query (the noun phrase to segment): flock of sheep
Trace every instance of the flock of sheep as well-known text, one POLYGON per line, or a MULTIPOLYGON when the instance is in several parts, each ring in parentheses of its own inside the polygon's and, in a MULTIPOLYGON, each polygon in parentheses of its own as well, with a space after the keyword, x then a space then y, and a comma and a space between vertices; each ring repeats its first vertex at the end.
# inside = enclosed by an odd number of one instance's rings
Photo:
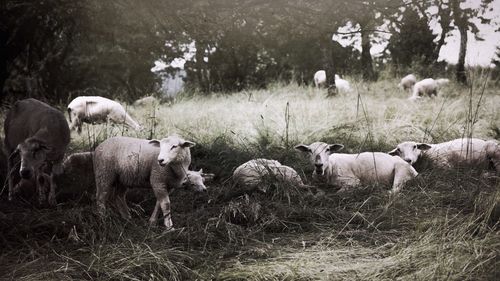
MULTIPOLYGON (((64 157, 70 141, 70 130, 81 132, 82 123, 101 123, 111 121, 138 130, 143 129, 126 111, 120 103, 106 98, 94 96, 82 96, 74 99, 68 106, 69 124, 63 113, 51 106, 35 99, 27 99, 16 102, 7 114, 4 126, 6 151, 8 155, 8 196, 10 201, 24 185, 30 184, 36 187, 39 202, 43 204, 47 200, 50 205, 56 205, 56 185, 54 177, 62 174, 73 166, 88 162, 93 167, 96 187, 96 200, 99 212, 104 215, 107 204, 112 203, 124 218, 131 218, 125 197, 128 188, 151 188, 156 198, 156 204, 149 221, 155 225, 161 208, 164 226, 170 230, 173 226, 170 209, 169 191, 186 185, 197 191, 206 191, 205 181, 212 179, 215 175, 189 170, 191 159, 190 149, 196 144, 175 134, 159 140, 149 140, 127 137, 112 137, 99 144, 93 152, 80 152, 64 157)), ((413 166, 422 157, 428 158, 435 167, 452 168, 458 163, 478 164, 484 167, 493 167, 496 173, 500 173, 500 145, 494 140, 484 140, 472 138, 464 138, 438 144, 403 142, 390 152, 366 152, 355 154, 338 153, 345 147, 341 144, 328 144, 320 141, 309 144, 299 144, 294 148, 306 156, 314 169, 313 182, 338 187, 341 191, 363 184, 379 183, 392 186, 391 194, 395 194, 410 180, 419 175, 413 166)), ((267 178, 307 189, 311 186, 304 184, 300 176, 293 168, 283 165, 277 161, 259 158, 248 161, 235 169, 232 178, 236 184, 259 190, 267 178)), ((447 79, 425 79, 417 83, 414 75, 408 75, 401 80, 400 86, 404 89, 413 91, 412 99, 422 95, 435 95, 438 87, 447 79)), ((314 80, 317 87, 325 83, 325 71, 315 73, 314 80)), ((348 82, 336 76, 337 87, 343 86, 343 90, 351 90, 348 82)))
MULTIPOLYGON (((397 85, 405 91, 409 91, 411 95, 408 100, 415 100, 420 98, 424 96, 430 96, 428 97, 436 96, 439 89, 443 86, 449 83, 449 79, 445 79, 443 78, 439 79, 427 78, 417 82, 417 77, 413 74, 409 74, 401 79, 401 82, 397 85)), ((353 91, 348 81, 343 79, 339 77, 339 75, 335 74, 335 83, 337 90, 341 93, 349 93, 353 91)), ((322 87, 326 85, 326 73, 324 70, 320 70, 315 73, 313 78, 315 86, 318 88, 322 87)))

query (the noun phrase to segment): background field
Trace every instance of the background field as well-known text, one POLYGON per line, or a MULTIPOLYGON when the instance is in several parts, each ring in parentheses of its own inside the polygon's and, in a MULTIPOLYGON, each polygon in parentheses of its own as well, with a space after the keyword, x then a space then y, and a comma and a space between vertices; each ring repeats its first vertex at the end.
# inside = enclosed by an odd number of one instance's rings
POLYGON ((58 208, 36 208, 27 202, 11 204, 2 196, 0 207, 0 280, 353 280, 494 280, 500 273, 500 236, 498 230, 500 193, 498 177, 470 167, 448 171, 424 169, 396 198, 390 198, 385 186, 364 186, 341 195, 326 187, 308 193, 293 187, 269 183, 268 193, 242 193, 230 180, 231 173, 239 164, 256 157, 275 159, 296 169, 307 183, 310 179, 311 170, 301 155, 292 148, 296 145, 320 140, 344 144, 346 152, 387 151, 403 140, 440 142, 464 136, 472 136, 487 139, 500 139, 499 87, 490 86, 481 73, 475 73, 469 88, 452 84, 445 87, 437 98, 409 102, 405 93, 395 87, 398 81, 386 79, 375 83, 352 82, 356 92, 325 98, 325 91, 303 86, 275 84, 267 89, 238 92, 230 95, 182 96, 171 104, 126 108, 146 129, 139 133, 112 125, 86 126, 82 135, 72 134, 71 151, 90 150, 107 137, 121 134, 146 138, 159 138, 176 133, 198 144, 192 150, 193 168, 217 174, 205 196, 178 189, 171 195, 174 231, 166 232, 162 226, 149 228, 146 223, 154 204, 152 191, 131 192, 129 197, 134 213, 132 221, 125 221, 116 216, 102 219, 94 211, 92 177, 83 170, 61 178, 58 208))

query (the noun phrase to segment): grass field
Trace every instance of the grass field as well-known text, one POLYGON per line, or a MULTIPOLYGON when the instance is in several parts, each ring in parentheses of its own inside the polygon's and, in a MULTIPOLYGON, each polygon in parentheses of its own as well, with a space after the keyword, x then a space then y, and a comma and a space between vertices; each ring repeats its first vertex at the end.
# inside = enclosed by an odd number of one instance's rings
POLYGON ((128 107, 130 114, 147 128, 141 132, 128 131, 118 125, 85 126, 82 135, 72 134, 71 151, 88 150, 110 136, 122 134, 144 138, 159 138, 176 133, 198 144, 192 149, 192 167, 216 174, 215 181, 209 184, 209 192, 205 196, 178 189, 171 197, 174 231, 166 232, 162 226, 148 228, 147 220, 154 206, 154 197, 151 191, 130 192, 129 198, 134 218, 128 222, 114 215, 103 219, 97 215, 93 201, 92 176, 82 172, 68 176, 59 183, 59 205, 55 208, 37 208, 26 202, 9 203, 3 193, 0 203, 0 280, 496 280, 500 274, 500 179, 469 167, 450 171, 425 169, 394 198, 390 197, 386 186, 363 186, 341 194, 322 186, 323 193, 308 193, 294 187, 270 184, 268 192, 244 194, 231 182, 230 175, 239 164, 256 157, 275 159, 296 169, 308 184, 312 170, 293 146, 320 140, 344 144, 347 152, 388 151, 404 140, 440 142, 464 136, 472 136, 487 139, 500 139, 500 89, 487 83, 484 77, 477 75, 471 88, 466 88, 453 84, 446 86, 437 98, 408 102, 408 95, 395 87, 397 80, 386 80, 375 83, 354 83, 356 92, 325 98, 325 91, 294 85, 275 85, 265 90, 246 91, 227 95, 213 94, 207 97, 180 97, 173 104, 141 107, 128 107))

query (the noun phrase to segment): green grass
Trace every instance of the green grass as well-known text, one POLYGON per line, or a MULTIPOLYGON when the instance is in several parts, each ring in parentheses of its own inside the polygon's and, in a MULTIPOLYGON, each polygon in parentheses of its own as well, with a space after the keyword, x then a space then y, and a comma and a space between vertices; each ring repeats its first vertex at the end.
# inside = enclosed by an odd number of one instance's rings
POLYGON ((395 198, 391 198, 385 186, 364 186, 341 194, 322 186, 323 193, 307 193, 293 187, 270 183, 267 193, 242 194, 230 179, 231 172, 241 163, 256 157, 275 159, 296 169, 307 184, 312 170, 293 146, 320 140, 344 144, 348 152, 371 151, 387 151, 403 140, 438 142, 469 135, 487 139, 499 138, 499 89, 483 83, 478 77, 472 90, 452 84, 443 89, 438 98, 407 101, 407 94, 396 88, 397 81, 387 80, 374 83, 353 83, 357 92, 325 99, 325 90, 277 84, 265 90, 246 91, 227 95, 213 94, 207 97, 181 97, 173 104, 154 107, 128 107, 130 114, 147 128, 141 132, 128 131, 120 126, 103 125, 85 126, 82 135, 72 134, 71 151, 89 150, 109 136, 122 135, 160 138, 175 133, 198 143, 192 150, 193 168, 217 174, 206 196, 180 190, 171 195, 175 231, 165 232, 162 226, 148 228, 147 220, 154 206, 154 195, 148 191, 131 191, 128 196, 134 219, 125 221, 115 215, 101 219, 94 210, 92 182, 83 170, 60 182, 59 207, 39 209, 27 203, 10 203, 2 198, 0 209, 0 280, 399 280, 495 280, 500 268, 500 238, 498 224, 500 213, 499 177, 487 177, 479 170, 465 168, 453 170, 424 170, 395 198))

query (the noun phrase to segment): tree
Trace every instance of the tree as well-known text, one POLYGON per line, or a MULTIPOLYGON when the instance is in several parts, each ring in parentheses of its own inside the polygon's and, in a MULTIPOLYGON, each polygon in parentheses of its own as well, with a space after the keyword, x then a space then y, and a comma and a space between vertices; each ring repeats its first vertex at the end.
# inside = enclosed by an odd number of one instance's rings
POLYGON ((423 65, 431 65, 434 61, 434 52, 436 45, 434 42, 435 36, 429 26, 426 18, 420 17, 416 10, 412 9, 412 7, 407 7, 403 13, 399 30, 392 35, 389 41, 388 48, 392 59, 392 63, 398 66, 410 67, 412 63, 417 62, 423 65))

